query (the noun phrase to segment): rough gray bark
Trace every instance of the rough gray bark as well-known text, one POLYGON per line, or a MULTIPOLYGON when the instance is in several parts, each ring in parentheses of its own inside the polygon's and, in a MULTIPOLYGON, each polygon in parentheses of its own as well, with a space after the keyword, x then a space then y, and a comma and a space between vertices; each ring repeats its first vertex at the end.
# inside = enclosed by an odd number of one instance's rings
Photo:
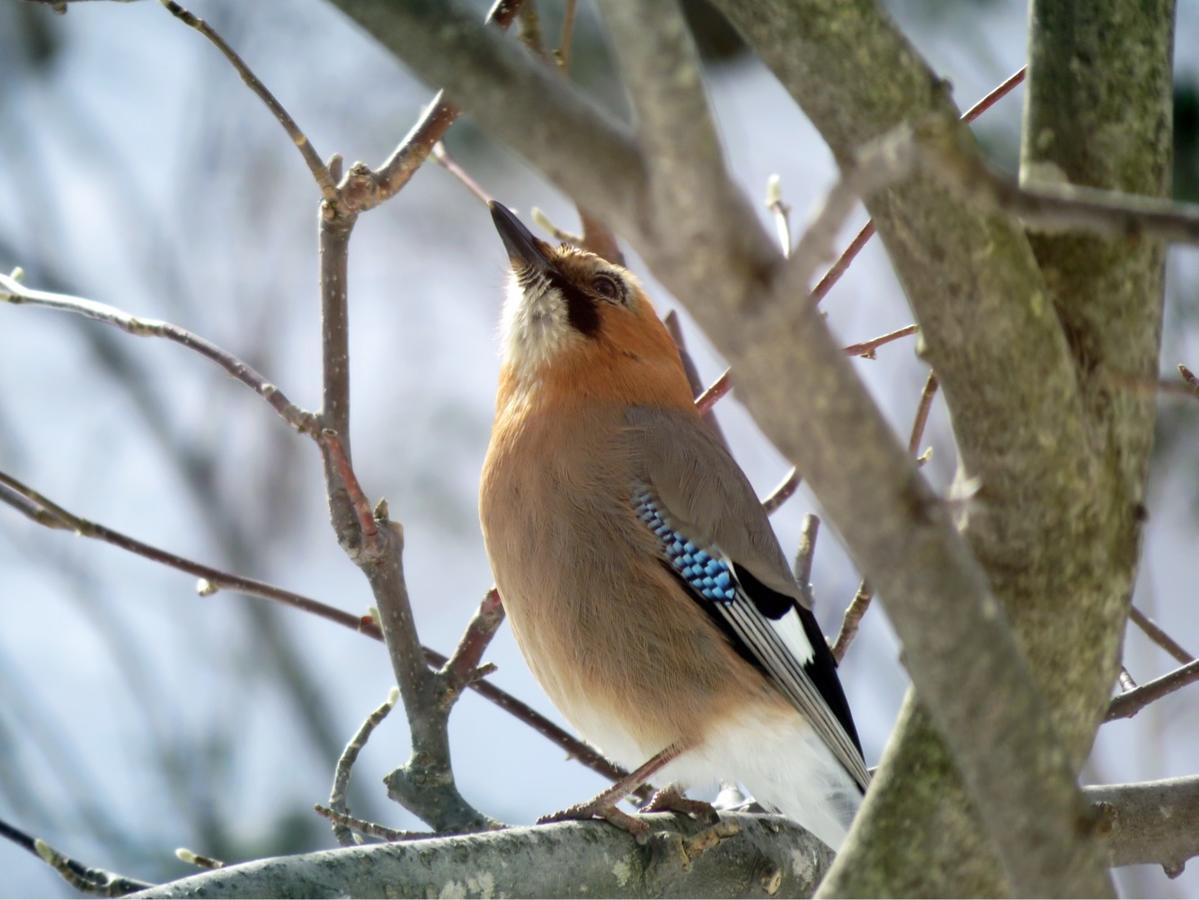
MULTIPOLYGON (((641 848, 627 835, 603 823, 570 823, 408 843, 371 845, 250 862, 192 876, 133 895, 141 897, 506 896, 714 896, 808 896, 815 890, 833 855, 811 835, 779 817, 724 814, 722 828, 735 824, 740 830, 735 834, 715 832, 670 816, 654 816, 655 826, 667 830, 641 848)), ((1158 864, 1175 874, 1199 851, 1199 776, 1142 783, 1089 787, 1083 792, 1099 823, 1110 865, 1158 864)))
MULTIPOLYGON (((1025 238, 1011 221, 976 211, 921 179, 867 200, 921 326, 929 360, 942 378, 966 472, 982 482, 966 535, 1014 622, 1055 714, 1055 724, 1076 769, 1087 754, 1115 678, 1122 627, 1136 566, 1153 399, 1098 377, 1105 369, 1137 377, 1154 378, 1162 293, 1160 246, 1082 237, 1025 238)), ((1161 196, 1168 172, 1172 3, 1034 3, 1023 177, 1034 182, 1051 172, 1077 183, 1161 196)), ((724 0, 719 4, 746 35, 821 131, 839 158, 901 121, 917 119, 950 103, 932 72, 872 3, 804 0, 746 5, 724 0), (867 72, 856 63, 863 53, 873 61, 867 72)), ((1000 893, 1006 886, 972 823, 977 817, 959 787, 953 764, 929 719, 909 697, 853 842, 832 870, 826 890, 834 894, 1000 893)))
POLYGON ((138 897, 330 897, 359 896, 420 897, 581 897, 805 897, 811 894, 831 860, 832 852, 812 836, 783 818, 747 815, 725 816, 716 831, 668 816, 652 816, 658 831, 647 846, 638 846, 630 836, 602 822, 566 823, 462 837, 441 838, 411 843, 379 844, 262 860, 200 874, 129 896, 138 897))

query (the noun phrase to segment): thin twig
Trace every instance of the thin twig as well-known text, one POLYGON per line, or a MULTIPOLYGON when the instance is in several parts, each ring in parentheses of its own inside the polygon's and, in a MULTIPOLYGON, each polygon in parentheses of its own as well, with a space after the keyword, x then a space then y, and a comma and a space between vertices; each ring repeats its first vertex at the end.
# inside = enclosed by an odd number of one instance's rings
POLYGON ((732 389, 732 374, 731 369, 726 369, 717 379, 697 396, 695 403, 697 408, 701 414, 706 414, 711 410, 715 403, 727 394, 732 389))
POLYGON ((279 602, 373 637, 380 638, 379 630, 370 622, 307 597, 257 580, 231 574, 145 543, 123 533, 69 512, 43 495, 6 473, 0 472, 0 485, 8 490, 0 493, 0 501, 12 506, 36 523, 48 528, 71 531, 80 536, 102 541, 134 554, 195 576, 210 585, 279 602), (27 506, 9 502, 9 491, 25 500, 27 506))
POLYGON ((164 338, 196 352, 216 363, 228 373, 265 399, 286 422, 302 434, 314 435, 316 426, 314 415, 293 404, 281 390, 251 366, 207 340, 177 325, 160 320, 138 317, 110 305, 72 295, 29 289, 11 276, 0 273, 0 300, 17 305, 25 304, 74 313, 111 325, 135 336, 164 338))
POLYGON ((491 197, 449 154, 442 143, 438 142, 433 146, 432 153, 435 162, 449 172, 486 206, 492 201, 491 197))
MULTIPOLYGON (((832 288, 840 279, 853 261, 876 232, 872 221, 868 221, 862 228, 817 284, 810 294, 810 301, 814 304, 820 303, 832 288)), ((963 114, 962 118, 966 123, 971 123, 1026 79, 1027 66, 1022 67, 998 85, 963 114)))
POLYGON ((566 0, 565 5, 559 46, 555 54, 557 63, 561 71, 565 74, 569 73, 573 35, 577 6, 577 0, 566 0))
POLYGON ((79 891, 109 897, 117 897, 154 887, 152 883, 144 882, 101 869, 87 866, 59 852, 42 840, 25 832, 0 819, 0 837, 10 841, 36 856, 56 870, 65 881, 79 891))
MULTIPOLYGON (((368 716, 345 747, 337 762, 328 805, 331 810, 340 815, 348 816, 350 812, 346 799, 352 769, 361 751, 369 739, 374 730, 391 712, 399 698, 399 689, 393 687, 385 701, 368 716)), ((333 833, 341 846, 354 846, 357 842, 349 828, 335 819, 332 823, 333 833)))
POLYGON ((808 609, 814 608, 815 603, 811 585, 811 577, 817 538, 819 533, 820 521, 819 517, 810 513, 805 516, 794 566, 794 573, 796 581, 807 602, 808 609))
POLYGON ((325 200, 336 203, 338 199, 338 191, 330 172, 308 138, 288 112, 262 83, 236 52, 203 20, 197 17, 174 0, 161 0, 162 5, 176 17, 208 39, 228 60, 251 91, 262 101, 285 130, 299 151, 318 185, 325 200))
POLYGON ((914 456, 918 456, 920 447, 935 395, 939 386, 939 381, 935 373, 930 370, 923 387, 910 434, 908 445, 909 452, 914 456))
POLYGON ((520 27, 519 40, 536 56, 543 60, 548 60, 543 42, 539 17, 535 2, 529 2, 522 5, 519 11, 520 27))
POLYGON ((1118 677, 1122 692, 1127 692, 1133 690, 1138 686, 1136 681, 1126 667, 1121 666, 1118 677))
MULTIPOLYGON (((327 455, 329 462, 336 471, 341 485, 346 491, 357 522, 363 545, 363 550, 369 555, 377 555, 383 552, 379 543, 380 533, 377 523, 376 516, 350 464, 344 442, 339 434, 331 429, 322 429, 319 440, 322 449, 327 455)), ((380 518, 386 518, 386 506, 380 518)))
POLYGON ((1184 664, 1191 662, 1195 657, 1186 650, 1135 605, 1130 608, 1130 618, 1150 639, 1174 658, 1178 662, 1184 664))
POLYGON ((530 212, 531 219, 541 228, 559 241, 577 246, 582 246, 584 236, 566 231, 551 221, 542 209, 534 206, 530 212))
POLYGON ((762 505, 768 515, 772 514, 780 508, 789 499, 793 496, 802 482, 802 478, 797 468, 793 467, 790 471, 775 489, 762 500, 762 505))
MULTIPOLYGON (((915 333, 920 329, 914 324, 864 342, 849 345, 843 348, 846 355, 873 358, 876 350, 882 346, 915 333)), ((731 369, 726 369, 716 380, 696 397, 696 405, 701 413, 707 413, 721 399, 729 393, 733 386, 733 382, 731 369)))
POLYGON ((206 855, 198 854, 186 847, 180 847, 175 850, 175 855, 181 862, 201 868, 211 870, 223 868, 227 865, 224 861, 206 855))
POLYGON ((784 258, 790 257, 792 248, 792 239, 789 219, 791 207, 783 201, 782 196, 780 175, 773 174, 768 178, 765 204, 773 214, 776 230, 781 252, 784 258))
POLYGON ((809 296, 810 303, 819 304, 844 274, 851 264, 875 233, 875 227, 871 219, 862 227, 854 238, 812 290, 809 296))
POLYGON ((1159 678, 1144 684, 1134 690, 1123 693, 1112 700, 1106 717, 1106 721, 1124 718, 1130 718, 1152 703, 1194 682, 1199 681, 1199 660, 1195 660, 1159 678))
MULTIPOLYGON (((339 830, 354 831, 390 842, 418 840, 436 837, 434 832, 417 832, 398 830, 344 813, 339 812, 327 806, 318 803, 313 805, 314 811, 323 817, 329 819, 335 832, 339 830)), ((343 846, 350 846, 359 843, 351 838, 351 843, 343 846)))
MULTIPOLYGON (((703 386, 695 362, 688 349, 676 311, 672 310, 664 317, 663 321, 679 353, 687 379, 693 395, 697 396, 697 408, 698 406, 698 395, 702 394, 703 386)), ((708 408, 699 408, 706 425, 718 438, 723 446, 728 450, 728 444, 717 419, 709 404, 708 408)))
MULTIPOLYGON (((844 615, 842 624, 832 648, 835 659, 840 663, 859 630, 861 621, 872 603, 874 593, 868 583, 863 579, 860 583, 844 615)), ((924 456, 919 454, 919 449, 939 382, 935 373, 930 370, 923 387, 911 429, 908 445, 909 452, 919 460, 924 460, 924 456)))
POLYGON ((846 355, 862 357, 868 359, 875 359, 878 348, 918 332, 919 328, 915 323, 867 341, 847 346, 843 348, 846 355))
POLYGON ((866 581, 862 580, 845 612, 840 629, 831 649, 832 653, 838 664, 842 661, 849 646, 856 636, 861 622, 873 599, 873 592, 866 581))
POLYGON ((483 655, 506 616, 498 590, 493 586, 485 595, 448 662, 440 668, 439 674, 442 679, 442 710, 446 715, 464 688, 480 677, 480 663, 483 655))
POLYGON ((1199 376, 1196 376, 1195 373, 1186 366, 1182 364, 1178 364, 1177 368, 1185 383, 1191 386, 1195 391, 1199 392, 1199 376))
POLYGON ((994 88, 967 110, 961 117, 964 122, 969 123, 973 122, 1024 81, 1027 73, 1027 65, 1023 66, 994 88))
MULTIPOLYGON (((402 189, 424 162, 460 114, 459 108, 445 99, 443 91, 439 91, 428 104, 425 112, 388 158, 373 175, 374 189, 353 206, 359 212, 365 211, 389 199, 402 189)), ((505 30, 511 23, 521 5, 521 0, 498 0, 489 11, 486 22, 505 30)))

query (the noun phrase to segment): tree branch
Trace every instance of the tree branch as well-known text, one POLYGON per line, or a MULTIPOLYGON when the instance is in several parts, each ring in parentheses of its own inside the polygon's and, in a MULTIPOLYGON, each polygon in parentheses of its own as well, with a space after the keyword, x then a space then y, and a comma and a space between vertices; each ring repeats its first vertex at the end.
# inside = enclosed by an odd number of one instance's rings
POLYGON ((1163 630, 1137 607, 1134 605, 1130 607, 1129 617, 1151 640, 1173 657, 1176 661, 1185 664, 1191 661, 1195 658, 1163 630))
POLYGON ((1099 812, 1100 829, 1112 866, 1160 864, 1169 878, 1174 878, 1181 874, 1187 860, 1199 855, 1199 775, 1140 783, 1094 786, 1084 788, 1084 796, 1099 812))
POLYGON ((337 189, 330 171, 326 166, 306 135, 286 110, 224 39, 203 20, 197 17, 174 0, 160 0, 163 6, 174 16, 209 40, 226 58, 246 85, 264 104, 284 129, 300 153, 325 199, 334 202, 337 198, 337 189))
POLYGON ((108 324, 138 337, 159 337, 175 342, 208 358, 267 401, 288 424, 301 433, 314 436, 316 427, 314 416, 292 403, 281 390, 248 364, 207 340, 181 327, 160 320, 137 317, 110 305, 70 295, 30 289, 21 284, 18 278, 0 273, 0 300, 16 305, 26 304, 75 313, 108 324))
POLYGON ((72 887, 81 892, 110 897, 123 897, 134 892, 154 888, 152 884, 102 869, 91 867, 63 854, 39 838, 33 836, 4 821, 0 821, 0 838, 8 840, 28 851, 56 870, 61 877, 72 887))
POLYGON ((579 896, 632 897, 657 896, 726 897, 810 896, 832 855, 822 843, 789 821, 775 816, 723 815, 719 826, 709 827, 670 815, 653 815, 654 832, 648 847, 639 846, 631 836, 602 822, 574 822, 466 836, 360 846, 252 862, 191 876, 136 895, 140 897, 288 897, 328 893, 329 884, 352 896, 579 896))
POLYGON ((1199 680, 1199 660, 1193 660, 1187 664, 1166 675, 1141 685, 1133 690, 1124 692, 1112 700, 1106 716, 1106 721, 1133 717, 1145 707, 1167 695, 1199 680))
MULTIPOLYGON (((359 729, 347 744, 337 762, 328 805, 329 810, 339 816, 348 816, 350 812, 346 799, 352 769, 361 751, 375 729, 391 712, 399 698, 398 688, 392 688, 386 701, 374 710, 363 722, 359 729)), ((335 837, 341 846, 353 846, 357 843, 349 827, 336 818, 332 818, 332 829, 335 837)))

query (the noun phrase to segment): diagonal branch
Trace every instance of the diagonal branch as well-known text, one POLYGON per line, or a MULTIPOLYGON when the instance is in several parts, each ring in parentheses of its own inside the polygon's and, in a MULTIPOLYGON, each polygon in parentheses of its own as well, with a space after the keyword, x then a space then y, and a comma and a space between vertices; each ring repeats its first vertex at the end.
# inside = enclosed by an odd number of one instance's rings
POLYGON ((1188 685, 1199 681, 1199 660, 1193 660, 1187 664, 1178 668, 1164 676, 1143 684, 1132 690, 1124 692, 1113 699, 1106 715, 1106 721, 1133 717, 1148 705, 1188 685))
POLYGON ((109 897, 121 897, 138 891, 154 888, 152 884, 98 868, 88 866, 63 854, 42 840, 27 833, 0 819, 0 838, 10 841, 31 853, 56 870, 67 883, 80 892, 109 897))
POLYGON ((1185 664, 1196 658, 1186 650, 1150 618, 1134 605, 1130 607, 1129 617, 1151 640, 1173 657, 1176 661, 1185 664))
POLYGON ((0 274, 0 300, 16 305, 25 304, 75 313, 113 326, 135 336, 164 338, 196 352, 216 363, 228 373, 265 399, 286 422, 299 432, 312 436, 316 430, 314 417, 291 402, 282 391, 248 364, 207 340, 179 326, 164 321, 137 317, 107 304, 70 295, 27 288, 14 276, 0 274))
MULTIPOLYGON (((361 751, 378 725, 389 715, 399 698, 398 689, 393 687, 386 700, 367 717, 344 749, 335 766, 334 778, 329 797, 328 808, 335 815, 348 817, 350 813, 346 798, 352 769, 361 751)), ((353 846, 357 843, 349 826, 340 820, 332 818, 332 829, 335 837, 341 846, 353 846)))
POLYGON ((338 193, 329 169, 304 133, 286 110, 226 41, 202 19, 197 17, 174 0, 160 0, 163 6, 173 15, 208 39, 227 59, 250 90, 262 101, 285 130, 300 153, 318 185, 324 198, 331 202, 336 202, 338 193))

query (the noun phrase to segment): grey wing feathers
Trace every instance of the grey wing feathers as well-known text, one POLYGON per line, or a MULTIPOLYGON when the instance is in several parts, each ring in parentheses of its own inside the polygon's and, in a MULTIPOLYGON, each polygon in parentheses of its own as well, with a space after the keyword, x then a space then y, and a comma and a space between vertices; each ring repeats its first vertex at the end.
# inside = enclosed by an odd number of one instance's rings
POLYGON ((640 483, 633 487, 638 516, 660 538, 662 558, 705 611, 719 624, 740 652, 760 668, 808 722, 863 790, 869 779, 850 712, 836 674, 836 665, 811 612, 798 605, 801 598, 764 511, 741 469, 702 424, 685 414, 637 407, 628 413, 629 425, 635 429, 640 483))
POLYGON ((765 513, 748 479, 714 436, 691 416, 681 412, 634 406, 625 416, 630 425, 638 431, 637 447, 660 500, 667 507, 676 523, 689 532, 697 543, 715 544, 769 587, 805 606, 808 602, 794 580, 765 513))

